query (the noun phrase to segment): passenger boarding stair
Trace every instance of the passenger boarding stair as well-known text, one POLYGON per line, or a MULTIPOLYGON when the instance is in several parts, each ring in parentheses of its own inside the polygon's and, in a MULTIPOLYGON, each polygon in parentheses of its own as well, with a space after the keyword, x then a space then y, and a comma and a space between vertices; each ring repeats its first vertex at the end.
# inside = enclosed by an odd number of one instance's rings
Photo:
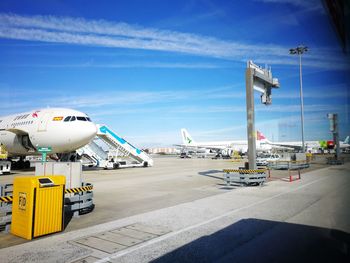
POLYGON ((149 166, 153 166, 153 159, 147 154, 143 151, 135 147, 128 142, 122 138, 121 138, 114 132, 106 126, 104 125, 97 125, 97 136, 102 140, 109 146, 110 150, 118 152, 118 156, 128 157, 134 160, 140 164, 145 167, 149 166))
MULTIPOLYGON (((103 167, 105 163, 108 158, 108 154, 96 143, 95 143, 93 139, 90 143, 81 148, 76 151, 82 158, 90 161, 93 166, 102 167, 103 167)), ((84 159, 83 163, 84 165, 85 161, 84 159)))

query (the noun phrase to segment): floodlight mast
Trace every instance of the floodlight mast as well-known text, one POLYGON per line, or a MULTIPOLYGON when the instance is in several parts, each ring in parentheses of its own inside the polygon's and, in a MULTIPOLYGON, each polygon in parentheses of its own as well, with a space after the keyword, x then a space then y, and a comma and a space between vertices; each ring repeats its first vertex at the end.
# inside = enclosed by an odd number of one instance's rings
POLYGON ((308 47, 301 45, 298 46, 298 47, 290 49, 289 51, 291 55, 299 55, 299 66, 300 86, 300 91, 301 111, 301 122, 302 142, 302 152, 305 152, 305 148, 304 129, 304 108, 303 93, 302 74, 302 59, 301 61, 302 54, 308 51, 308 47))

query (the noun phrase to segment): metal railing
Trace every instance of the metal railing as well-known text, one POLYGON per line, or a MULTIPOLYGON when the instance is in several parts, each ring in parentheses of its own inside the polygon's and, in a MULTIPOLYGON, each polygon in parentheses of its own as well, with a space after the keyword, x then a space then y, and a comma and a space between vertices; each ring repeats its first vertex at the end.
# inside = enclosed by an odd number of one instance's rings
POLYGON ((301 161, 287 161, 279 160, 277 161, 269 161, 267 167, 268 169, 285 170, 293 170, 309 168, 310 164, 305 160, 301 161))

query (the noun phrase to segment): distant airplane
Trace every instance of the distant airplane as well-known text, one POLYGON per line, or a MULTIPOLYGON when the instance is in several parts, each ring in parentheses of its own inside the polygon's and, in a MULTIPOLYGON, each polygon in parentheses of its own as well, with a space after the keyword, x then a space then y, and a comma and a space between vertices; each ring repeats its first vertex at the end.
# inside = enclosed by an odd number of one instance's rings
MULTIPOLYGON (((220 151, 227 150, 236 151, 242 153, 246 153, 248 150, 248 145, 247 140, 220 141, 201 142, 197 142, 193 140, 193 139, 186 129, 181 129, 181 133, 183 141, 183 144, 176 146, 180 146, 184 148, 201 149, 208 149, 216 151, 220 151)), ((256 145, 257 151, 270 151, 273 147, 266 142, 266 138, 259 133, 261 132, 257 132, 257 138, 256 145)))
POLYGON ((63 108, 47 108, 18 114, 0 117, 0 143, 5 146, 9 156, 23 156, 40 154, 38 151, 40 147, 51 147, 50 154, 59 153, 70 153, 90 142, 95 136, 97 131, 95 125, 86 114, 75 110, 63 108))
MULTIPOLYGON (((305 141, 305 147, 307 151, 311 151, 321 149, 332 149, 336 146, 335 145, 334 141, 330 140, 326 141, 325 140, 322 140, 318 141, 305 141)), ((265 143, 266 143, 272 146, 272 148, 288 148, 297 150, 301 150, 302 146, 302 142, 301 141, 293 142, 273 142, 269 141, 260 131, 260 136, 264 139, 265 143)), ((348 135, 345 140, 339 142, 340 148, 341 149, 349 148, 350 146, 349 142, 350 138, 348 135)))

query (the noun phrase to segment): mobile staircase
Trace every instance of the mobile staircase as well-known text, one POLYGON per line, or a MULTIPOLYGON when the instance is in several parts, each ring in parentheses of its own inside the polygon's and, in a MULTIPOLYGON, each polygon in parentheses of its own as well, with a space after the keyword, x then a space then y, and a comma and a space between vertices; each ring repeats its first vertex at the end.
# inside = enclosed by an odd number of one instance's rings
POLYGON ((90 143, 81 148, 76 151, 78 155, 80 155, 83 161, 83 166, 94 167, 103 167, 105 166, 108 159, 108 155, 93 139, 90 143))
POLYGON ((120 137, 114 132, 105 125, 97 125, 97 137, 107 144, 110 150, 110 152, 114 152, 115 154, 107 163, 104 168, 112 168, 133 167, 137 167, 139 166, 144 167, 153 166, 153 159, 147 154, 143 151, 135 147, 128 142, 124 139, 120 137), (121 157, 134 160, 130 164, 124 160, 120 160, 119 157, 121 157))

